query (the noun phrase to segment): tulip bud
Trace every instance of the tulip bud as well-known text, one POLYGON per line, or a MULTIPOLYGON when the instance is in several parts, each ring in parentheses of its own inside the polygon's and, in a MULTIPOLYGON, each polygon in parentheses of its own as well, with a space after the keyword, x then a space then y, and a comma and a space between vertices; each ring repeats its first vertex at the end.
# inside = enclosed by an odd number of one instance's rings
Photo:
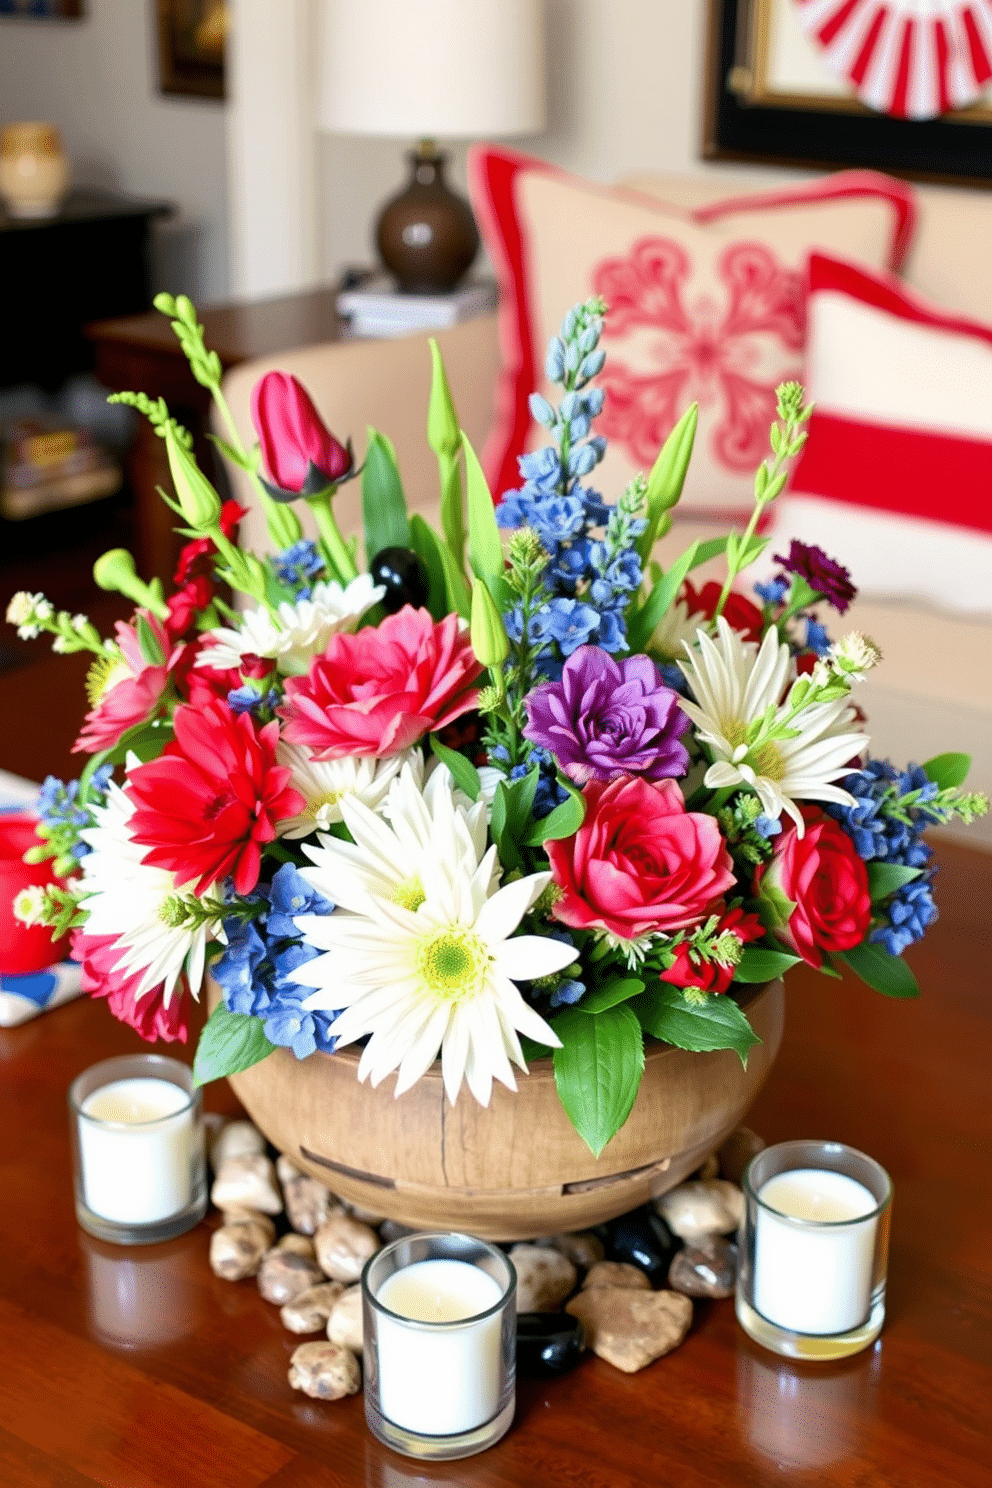
POLYGON ((642 561, 647 561, 656 538, 666 530, 671 521, 665 514, 677 504, 681 496, 692 453, 698 419, 698 404, 693 403, 671 431, 655 461, 649 476, 647 494, 647 526, 638 543, 638 551, 642 561))
POLYGON ((480 580, 474 580, 471 605, 470 636, 473 650, 479 662, 487 668, 500 668, 509 654, 509 644, 503 622, 486 584, 480 580))
POLYGON ((183 515, 190 527, 198 532, 208 532, 219 525, 222 503, 216 491, 200 470, 191 454, 181 445, 175 434, 173 427, 171 423, 165 425, 165 440, 170 469, 177 499, 183 515))
POLYGON ((461 443, 460 428, 440 352, 434 337, 429 342, 432 360, 432 380, 428 410, 427 434, 430 447, 438 455, 444 455, 451 459, 458 455, 461 443))
POLYGON ((275 371, 266 374, 254 387, 251 398, 252 419, 260 441, 264 462, 271 481, 264 484, 275 500, 289 501, 299 496, 313 496, 346 479, 354 472, 351 448, 340 443, 325 426, 305 388, 291 374, 275 371))
POLYGON ((160 590, 144 583, 137 575, 133 556, 126 549, 118 548, 106 552, 96 560, 93 569, 94 580, 101 589, 111 592, 119 592, 163 621, 169 618, 169 610, 162 600, 160 590))

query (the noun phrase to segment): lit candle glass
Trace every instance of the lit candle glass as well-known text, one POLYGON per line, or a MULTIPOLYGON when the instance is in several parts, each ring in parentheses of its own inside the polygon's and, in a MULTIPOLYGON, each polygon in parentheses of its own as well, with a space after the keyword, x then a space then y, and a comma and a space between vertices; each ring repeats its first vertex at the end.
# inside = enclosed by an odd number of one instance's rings
POLYGON ((515 1273, 505 1254, 484 1242, 462 1235, 411 1235, 385 1248, 369 1261, 363 1274, 366 1420, 376 1437, 408 1455, 444 1459, 463 1457, 484 1449, 504 1434, 513 1418, 515 1370, 515 1273))

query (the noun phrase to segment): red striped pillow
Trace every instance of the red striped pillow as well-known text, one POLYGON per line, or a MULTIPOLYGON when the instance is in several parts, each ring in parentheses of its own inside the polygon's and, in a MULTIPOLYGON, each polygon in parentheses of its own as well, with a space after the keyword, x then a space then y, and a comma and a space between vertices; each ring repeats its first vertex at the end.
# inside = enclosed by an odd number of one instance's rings
POLYGON ((853 580, 864 594, 924 598, 953 609, 992 612, 992 326, 945 312, 906 289, 899 281, 822 255, 811 256, 809 274, 807 393, 815 403, 807 444, 774 515, 771 552, 793 537, 816 543, 850 567, 853 580))

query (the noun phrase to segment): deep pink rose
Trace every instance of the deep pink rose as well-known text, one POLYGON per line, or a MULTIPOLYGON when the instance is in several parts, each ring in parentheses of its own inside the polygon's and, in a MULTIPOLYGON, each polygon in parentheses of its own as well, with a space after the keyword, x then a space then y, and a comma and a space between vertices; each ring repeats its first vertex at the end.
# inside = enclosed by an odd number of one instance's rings
POLYGON ((330 485, 336 485, 352 474, 353 460, 350 447, 341 444, 326 427, 306 390, 294 376, 274 370, 262 377, 252 390, 251 414, 260 442, 265 465, 272 484, 267 483, 270 493, 278 499, 291 500, 300 494, 313 495, 330 485))
POLYGON ((106 997, 112 1016, 135 1029, 144 1040, 154 1043, 158 1040, 186 1042, 188 1029, 185 1014, 186 984, 184 978, 177 983, 166 1007, 162 994, 163 983, 137 998, 135 994, 143 972, 130 973, 114 969, 124 952, 116 936, 105 935, 93 936, 79 930, 72 935, 72 955, 81 965, 82 987, 94 997, 106 997))
POLYGON ((864 940, 871 921, 871 901, 866 867, 850 839, 837 822, 817 807, 802 807, 806 831, 801 838, 793 825, 777 839, 772 858, 756 870, 754 886, 758 896, 769 900, 768 889, 775 889, 796 905, 787 923, 775 929, 777 937, 812 966, 821 967, 824 954, 852 949, 864 940))
POLYGON ((85 718, 85 725, 73 747, 73 752, 94 753, 115 747, 127 731, 155 716, 169 684, 172 671, 181 656, 182 648, 176 648, 165 627, 149 611, 141 610, 140 614, 147 623, 160 659, 156 662, 149 661, 143 653, 137 630, 137 617, 130 623, 119 621, 115 626, 120 659, 111 666, 108 658, 106 676, 101 691, 90 698, 94 705, 85 718))
POLYGON ((288 678, 281 715, 286 721, 282 736, 289 742, 310 747, 319 761, 356 755, 382 757, 407 749, 426 734, 443 727, 476 705, 478 694, 471 686, 483 671, 454 613, 435 624, 427 610, 406 606, 378 626, 332 636, 322 657, 315 658, 306 677, 288 678))
POLYGON ((622 777, 607 784, 593 780, 585 786, 586 818, 573 838, 545 843, 555 883, 564 891, 553 913, 563 923, 578 928, 601 928, 628 940, 654 932, 669 933, 697 925, 714 907, 734 881, 732 864, 715 818, 686 811, 681 789, 671 780, 649 782, 640 777, 622 777))

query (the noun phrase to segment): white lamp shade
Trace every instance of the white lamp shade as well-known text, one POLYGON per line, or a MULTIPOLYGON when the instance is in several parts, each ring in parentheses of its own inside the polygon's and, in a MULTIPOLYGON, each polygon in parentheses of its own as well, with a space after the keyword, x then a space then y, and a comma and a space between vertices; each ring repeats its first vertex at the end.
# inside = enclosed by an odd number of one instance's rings
POLYGON ((477 138, 542 132, 546 122, 544 0, 323 0, 318 123, 328 131, 411 138, 477 138))

